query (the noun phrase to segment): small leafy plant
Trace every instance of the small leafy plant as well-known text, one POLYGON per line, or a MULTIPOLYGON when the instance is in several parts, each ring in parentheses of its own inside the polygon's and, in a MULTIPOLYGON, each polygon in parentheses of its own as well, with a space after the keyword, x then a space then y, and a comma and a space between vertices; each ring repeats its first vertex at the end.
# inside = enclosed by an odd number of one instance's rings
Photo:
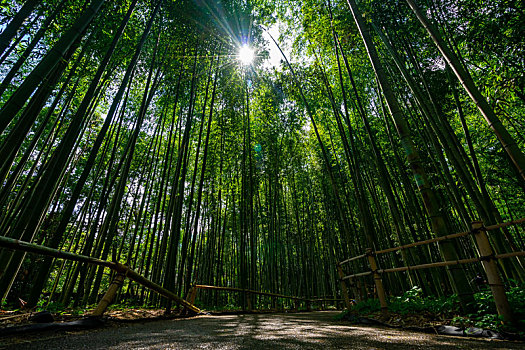
MULTIPOLYGON (((525 287, 515 283, 507 292, 509 303, 518 322, 513 325, 503 322, 503 319, 498 315, 490 289, 487 288, 474 294, 475 304, 471 309, 476 311, 464 315, 461 310, 461 306, 456 295, 441 297, 424 297, 421 288, 416 286, 404 293, 403 295, 391 297, 388 302, 388 310, 393 313, 409 316, 410 315, 427 313, 431 318, 442 319, 443 321, 462 328, 474 327, 514 333, 521 337, 525 337, 525 287)), ((352 307, 351 312, 355 314, 366 315, 374 314, 380 310, 380 305, 378 299, 368 299, 358 303, 352 307)), ((340 317, 344 319, 347 313, 343 313, 340 317)))

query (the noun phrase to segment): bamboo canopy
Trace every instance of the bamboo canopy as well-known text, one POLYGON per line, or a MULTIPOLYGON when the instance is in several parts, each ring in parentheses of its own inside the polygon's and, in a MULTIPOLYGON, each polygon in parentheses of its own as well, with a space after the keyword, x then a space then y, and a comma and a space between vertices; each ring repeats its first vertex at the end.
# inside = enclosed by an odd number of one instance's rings
POLYGON ((201 309, 226 307, 247 310, 342 300, 348 308, 367 297, 374 287, 384 311, 389 306, 387 295, 398 296, 417 287, 423 295, 440 297, 456 294, 466 315, 473 314, 478 286, 472 282, 481 267, 491 282, 501 316, 511 319, 501 284, 513 293, 525 284, 525 226, 525 176, 525 68, 523 36, 524 13, 505 0, 481 1, 457 0, 423 1, 327 1, 289 2, 230 0, 185 1, 165 0, 17 0, 2 2, 0 13, 0 230, 0 299, 4 308, 16 308, 22 299, 28 309, 43 304, 82 308, 102 300, 96 312, 102 315, 112 301, 134 306, 163 308, 168 314, 178 304, 194 313, 201 309), (229 293, 201 293, 194 307, 197 289, 222 290, 229 293))

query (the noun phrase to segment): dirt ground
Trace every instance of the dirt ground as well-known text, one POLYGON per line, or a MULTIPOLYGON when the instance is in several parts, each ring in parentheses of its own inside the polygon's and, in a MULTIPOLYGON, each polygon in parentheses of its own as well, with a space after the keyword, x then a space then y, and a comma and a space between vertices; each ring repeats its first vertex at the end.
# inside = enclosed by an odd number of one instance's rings
POLYGON ((525 349, 525 343, 493 340, 485 340, 444 336, 377 327, 356 326, 344 321, 334 321, 337 311, 284 314, 255 314, 210 316, 199 316, 192 318, 130 323, 115 325, 99 329, 79 332, 46 332, 20 337, 0 337, 0 349, 181 349, 369 349, 525 349))

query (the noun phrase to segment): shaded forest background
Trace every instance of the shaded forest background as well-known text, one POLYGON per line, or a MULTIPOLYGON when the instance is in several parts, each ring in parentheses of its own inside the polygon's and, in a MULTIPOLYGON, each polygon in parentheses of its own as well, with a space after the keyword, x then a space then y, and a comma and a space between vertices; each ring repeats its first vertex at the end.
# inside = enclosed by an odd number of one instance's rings
MULTIPOLYGON (((523 150, 525 142, 525 10, 522 0, 436 0, 416 2, 486 100, 492 118, 488 123, 405 0, 318 1, 88 0, 2 1, 0 16, 0 234, 5 236, 125 264, 183 297, 193 283, 235 287, 306 297, 342 297, 335 263, 373 248, 380 249, 470 229, 472 220, 483 220, 486 225, 525 217, 523 150), (279 41, 292 55, 275 67, 264 65, 273 44, 264 29, 279 27, 279 41), (246 43, 257 50, 253 65, 240 65, 236 52, 246 43), (380 65, 370 63, 370 51, 375 51, 380 65), (363 44, 363 29, 370 36, 366 48, 363 44), (503 128, 510 138, 502 141, 503 128)), ((6 303, 28 302, 83 306, 97 302, 112 277, 104 268, 1 249, 0 254, 0 294, 6 303)), ((384 276, 388 293, 399 294, 417 285, 428 295, 467 294, 481 266, 476 264, 449 271, 435 269, 384 276)), ((384 268, 478 254, 466 238, 440 248, 420 248, 395 254, 379 262, 384 268)), ((498 253, 525 249, 524 229, 512 227, 490 236, 498 253)), ((137 304, 169 306, 167 302, 142 287, 126 282, 121 297, 137 304)), ((515 258, 500 262, 500 272, 515 285, 524 282, 523 260, 515 258)), ((200 302, 205 305, 246 305, 242 296, 207 293, 200 302)), ((369 267, 356 262, 350 268, 358 272, 369 267)), ((261 297, 256 303, 269 306, 270 299, 261 297)), ((364 295, 373 293, 371 281, 364 295)))

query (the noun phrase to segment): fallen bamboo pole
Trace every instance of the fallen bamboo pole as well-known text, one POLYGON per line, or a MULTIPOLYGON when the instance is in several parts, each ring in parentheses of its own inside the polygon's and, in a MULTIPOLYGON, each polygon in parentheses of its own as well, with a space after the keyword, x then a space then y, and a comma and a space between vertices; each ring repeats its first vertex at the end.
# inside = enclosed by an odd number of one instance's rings
POLYGON ((91 257, 59 250, 43 246, 2 236, 0 236, 0 246, 9 249, 22 251, 50 256, 58 258, 82 262, 107 267, 119 273, 125 274, 127 278, 136 282, 181 305, 195 313, 200 313, 201 310, 172 292, 149 280, 128 267, 120 263, 107 261, 91 257))
POLYGON ((140 275, 136 272, 134 270, 128 269, 127 273, 127 277, 132 280, 156 292, 161 295, 178 303, 191 311, 195 313, 201 313, 201 310, 172 292, 155 283, 144 277, 140 275))
POLYGON ((114 265, 115 263, 91 257, 68 252, 62 251, 55 249, 31 243, 10 238, 4 236, 0 236, 0 246, 8 249, 17 250, 45 255, 63 259, 76 261, 88 263, 100 266, 108 267, 114 269, 114 265))

